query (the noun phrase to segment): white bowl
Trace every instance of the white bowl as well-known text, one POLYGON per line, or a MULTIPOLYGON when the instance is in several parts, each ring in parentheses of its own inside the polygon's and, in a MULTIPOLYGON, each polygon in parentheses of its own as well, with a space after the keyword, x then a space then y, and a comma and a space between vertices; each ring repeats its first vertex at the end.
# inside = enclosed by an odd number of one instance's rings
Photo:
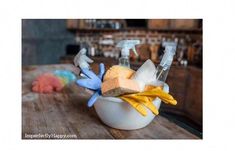
MULTIPOLYGON (((142 128, 146 126, 154 119, 155 115, 147 108, 146 107, 147 112, 147 116, 143 116, 127 103, 116 97, 104 97, 100 96, 94 105, 96 111, 99 117, 103 122, 104 123, 109 126, 117 129, 128 130, 133 130, 142 128)), ((158 97, 153 102, 155 106, 156 106, 158 110, 160 107, 161 101, 158 97)), ((169 91, 169 87, 165 82, 163 89, 164 91, 168 93, 169 91)))

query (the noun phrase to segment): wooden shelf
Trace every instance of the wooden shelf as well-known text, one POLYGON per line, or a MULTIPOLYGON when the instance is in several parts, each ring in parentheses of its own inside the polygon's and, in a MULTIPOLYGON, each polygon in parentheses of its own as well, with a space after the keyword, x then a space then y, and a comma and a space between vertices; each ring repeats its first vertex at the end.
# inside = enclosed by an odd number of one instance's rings
POLYGON ((82 33, 97 32, 95 33, 110 32, 114 32, 131 31, 141 30, 146 31, 155 31, 165 33, 173 33, 171 32, 178 33, 189 33, 198 34, 202 34, 202 29, 169 29, 171 28, 165 29, 156 29, 140 28, 132 28, 116 29, 111 29, 106 28, 102 29, 67 29, 70 31, 74 33, 78 32, 82 33))

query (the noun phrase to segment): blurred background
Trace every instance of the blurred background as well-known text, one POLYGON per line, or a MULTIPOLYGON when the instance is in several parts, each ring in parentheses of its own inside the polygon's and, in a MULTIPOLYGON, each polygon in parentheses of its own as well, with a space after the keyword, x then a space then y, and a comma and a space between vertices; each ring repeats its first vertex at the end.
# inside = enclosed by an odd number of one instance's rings
POLYGON ((96 62, 92 64, 92 68, 97 72, 99 63, 104 62, 107 68, 118 63, 118 59, 120 55, 120 50, 115 47, 120 40, 129 39, 139 39, 142 44, 136 47, 139 55, 137 58, 131 51, 131 68, 135 70, 139 68, 147 59, 151 59, 157 67, 162 57, 163 53, 162 41, 174 41, 178 43, 176 54, 166 82, 170 85, 170 93, 175 97, 178 102, 177 106, 170 106, 163 104, 160 109, 161 115, 166 117, 189 131, 199 136, 202 136, 202 69, 203 65, 202 60, 203 49, 202 42, 202 19, 22 19, 22 66, 34 65, 57 64, 73 63, 73 57, 78 53, 80 49, 85 48, 88 50, 87 55, 96 62))

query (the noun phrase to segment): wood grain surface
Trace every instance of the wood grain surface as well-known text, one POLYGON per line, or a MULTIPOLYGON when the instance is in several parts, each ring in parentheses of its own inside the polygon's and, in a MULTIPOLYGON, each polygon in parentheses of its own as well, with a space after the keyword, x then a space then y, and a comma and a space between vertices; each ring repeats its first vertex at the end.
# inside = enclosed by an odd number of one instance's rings
POLYGON ((31 84, 37 75, 47 72, 51 72, 56 69, 64 69, 72 71, 78 76, 79 70, 72 65, 68 64, 61 64, 59 65, 28 66, 22 67, 22 139, 94 139, 199 139, 199 138, 165 118, 159 115, 149 125, 144 128, 137 130, 128 131, 111 128, 102 123, 95 112, 94 108, 88 108, 86 104, 87 99, 91 96, 92 92, 83 88, 79 87, 73 83, 65 87, 62 91, 49 94, 42 94, 31 92, 31 84))

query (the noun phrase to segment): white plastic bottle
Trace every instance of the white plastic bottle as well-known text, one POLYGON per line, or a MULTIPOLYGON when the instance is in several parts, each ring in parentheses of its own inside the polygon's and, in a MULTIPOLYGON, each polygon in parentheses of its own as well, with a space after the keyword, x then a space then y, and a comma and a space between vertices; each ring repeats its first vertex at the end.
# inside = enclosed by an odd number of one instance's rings
POLYGON ((156 77, 157 77, 157 81, 165 82, 170 68, 173 60, 174 55, 175 55, 177 44, 176 42, 163 42, 163 46, 165 47, 165 51, 162 59, 160 63, 157 67, 156 72, 157 72, 156 77))
POLYGON ((135 46, 136 45, 140 44, 140 41, 138 40, 122 40, 124 41, 120 41, 117 45, 117 47, 121 48, 121 57, 119 59, 119 65, 123 66, 130 67, 130 63, 129 59, 130 53, 130 49, 133 50, 133 51, 137 57, 138 55, 136 51, 135 46))

